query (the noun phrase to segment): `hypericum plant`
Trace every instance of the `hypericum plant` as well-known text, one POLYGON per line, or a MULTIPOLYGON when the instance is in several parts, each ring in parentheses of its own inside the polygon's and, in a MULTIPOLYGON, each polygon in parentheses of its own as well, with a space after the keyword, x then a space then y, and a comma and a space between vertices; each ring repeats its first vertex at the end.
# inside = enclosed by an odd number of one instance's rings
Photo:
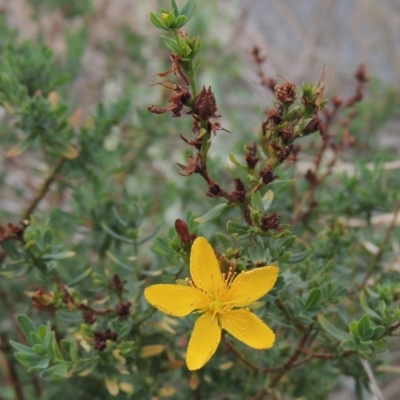
MULTIPOLYGON (((386 356, 400 328, 398 255, 399 231, 397 221, 400 210, 399 175, 378 160, 389 156, 381 151, 370 165, 359 161, 364 132, 355 129, 366 112, 361 106, 368 80, 364 65, 357 68, 355 94, 347 99, 326 100, 323 76, 316 85, 307 82, 301 88, 281 77, 267 77, 262 70, 264 59, 257 47, 251 49, 262 83, 277 99, 260 123, 257 137, 224 130, 213 87, 198 80, 198 69, 207 67, 200 62, 200 39, 185 32, 188 21, 196 16, 196 0, 189 0, 180 8, 175 0, 149 17, 154 26, 164 31, 162 42, 170 53, 171 68, 157 75, 170 103, 144 108, 139 82, 131 82, 134 100, 129 102, 129 89, 115 104, 100 104, 90 113, 75 110, 61 86, 66 84, 65 70, 79 74, 79 59, 68 59, 63 67, 48 48, 27 43, 1 47, 0 100, 5 112, 0 138, 7 160, 20 160, 29 171, 39 188, 29 196, 14 183, 3 196, 22 201, 18 219, 1 209, 0 234, 0 314, 7 323, 0 325, 0 346, 7 368, 3 373, 11 384, 6 400, 90 398, 147 399, 327 399, 344 376, 351 377, 358 400, 369 390, 380 396, 379 374, 397 361, 386 356), (239 151, 214 154, 213 140, 220 134, 244 144, 239 151), (185 151, 188 161, 179 161, 175 175, 169 153, 182 158, 185 151), (168 134, 179 129, 188 130, 175 139, 168 134), (175 124, 163 117, 153 116, 171 112, 175 124), (174 226, 165 228, 173 211, 174 226), (15 366, 18 361, 29 373, 15 366)), ((154 62, 147 62, 137 56, 135 67, 147 75, 154 62)), ((0 171, 0 184, 13 183, 7 172, 20 166, 9 163, 6 171, 0 171)), ((124 34, 127 40, 140 41, 140 37, 124 34)))

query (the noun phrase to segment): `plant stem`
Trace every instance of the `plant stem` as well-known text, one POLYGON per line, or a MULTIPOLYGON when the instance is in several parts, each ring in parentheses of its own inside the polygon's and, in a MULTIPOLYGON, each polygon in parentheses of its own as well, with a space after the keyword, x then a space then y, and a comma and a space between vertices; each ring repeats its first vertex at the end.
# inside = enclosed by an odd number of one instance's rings
POLYGON ((62 168, 66 160, 67 159, 62 157, 58 161, 56 165, 49 175, 43 183, 38 193, 28 206, 24 212, 21 218, 22 221, 27 220, 47 193, 51 185, 56 178, 58 173, 62 168))

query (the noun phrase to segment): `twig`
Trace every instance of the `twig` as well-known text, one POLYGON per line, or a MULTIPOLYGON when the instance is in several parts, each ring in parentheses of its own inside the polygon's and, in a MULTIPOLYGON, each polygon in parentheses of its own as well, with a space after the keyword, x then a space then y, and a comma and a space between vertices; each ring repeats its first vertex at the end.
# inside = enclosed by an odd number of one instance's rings
POLYGON ((41 189, 25 210, 21 218, 22 222, 23 221, 29 218, 29 217, 36 208, 40 202, 44 197, 48 191, 51 185, 56 178, 61 169, 67 159, 62 157, 58 161, 56 165, 49 175, 43 183, 41 189))

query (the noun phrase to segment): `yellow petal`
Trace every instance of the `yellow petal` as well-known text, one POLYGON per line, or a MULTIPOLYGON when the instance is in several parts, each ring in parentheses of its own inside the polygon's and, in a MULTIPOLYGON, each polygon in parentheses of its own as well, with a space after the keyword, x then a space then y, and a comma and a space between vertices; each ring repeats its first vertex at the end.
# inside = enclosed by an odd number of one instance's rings
POLYGON ((207 308, 207 296, 200 290, 194 287, 169 284, 159 284, 157 285, 153 285, 147 288, 144 293, 145 298, 149 303, 163 312, 170 315, 180 317, 186 316, 193 311, 200 308, 207 308))
POLYGON ((244 307, 251 304, 269 292, 276 282, 279 272, 278 266, 267 266, 240 273, 235 279, 227 293, 227 298, 231 300, 235 307, 244 307))
POLYGON ((236 310, 232 310, 221 315, 220 320, 222 327, 237 339, 249 346, 256 349, 266 349, 273 346, 275 339, 275 334, 260 318, 248 310, 244 309, 238 309, 236 310))
POLYGON ((211 313, 205 313, 197 319, 188 346, 186 359, 187 365, 189 370, 197 370, 204 366, 205 364, 215 352, 221 339, 221 329, 218 324, 218 319, 215 317, 213 318, 211 313))
POLYGON ((190 261, 190 266, 191 276, 196 286, 211 294, 215 294, 217 290, 219 291, 222 286, 222 277, 218 262, 213 249, 207 240, 202 237, 197 237, 192 246, 190 261))

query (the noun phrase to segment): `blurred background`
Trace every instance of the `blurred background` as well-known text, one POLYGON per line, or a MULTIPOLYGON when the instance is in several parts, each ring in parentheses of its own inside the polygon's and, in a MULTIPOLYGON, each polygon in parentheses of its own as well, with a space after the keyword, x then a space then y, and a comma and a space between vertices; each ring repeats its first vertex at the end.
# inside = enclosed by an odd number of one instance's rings
MULTIPOLYGON (((380 146, 389 148, 398 157, 400 150, 400 115, 399 111, 400 75, 400 0, 378 2, 373 0, 219 0, 199 1, 198 11, 187 27, 191 34, 198 34, 207 45, 202 49, 199 83, 212 86, 222 117, 222 125, 234 134, 216 137, 216 146, 227 146, 227 139, 234 145, 239 140, 235 134, 254 135, 264 117, 264 110, 273 104, 273 93, 260 84, 259 68, 251 55, 255 45, 266 59, 261 68, 266 77, 281 81, 285 79, 298 85, 309 81, 316 83, 324 76, 327 96, 351 97, 355 86, 354 74, 358 66, 363 63, 371 80, 370 91, 366 101, 364 122, 357 128, 365 131, 366 141, 378 138, 380 146)), ((169 95, 159 86, 150 86, 159 81, 153 74, 170 69, 168 53, 160 47, 158 30, 151 25, 148 18, 150 10, 158 10, 160 6, 168 6, 170 1, 104 0, 0 0, 0 47, 3 48, 10 39, 19 42, 30 40, 41 42, 53 49, 60 67, 72 77, 67 97, 77 125, 86 119, 99 102, 110 104, 125 96, 132 100, 131 121, 142 121, 143 131, 153 135, 141 118, 150 104, 164 104, 169 95)), ((161 176, 167 175, 175 163, 182 162, 182 150, 178 146, 162 149, 155 143, 147 147, 147 154, 157 156, 150 169, 161 176)), ((386 400, 400 398, 400 386, 397 371, 382 390, 386 400)), ((2 194, 2 212, 18 216, 24 202, 2 194)), ((344 389, 331 397, 335 400, 352 400, 352 380, 344 382, 344 389)), ((188 132, 191 128, 179 121, 177 125, 165 127, 175 134, 175 140, 180 140, 176 132, 180 126, 188 132)), ((171 224, 181 204, 173 203, 169 211, 171 224)), ((21 176, 16 170, 9 182, 16 187, 21 176)), ((113 147, 120 133, 116 131, 108 140, 108 146, 113 147)), ((133 177, 129 183, 134 191, 137 183, 133 177)), ((6 168, 6 161, 0 158, 0 168, 6 168)))

